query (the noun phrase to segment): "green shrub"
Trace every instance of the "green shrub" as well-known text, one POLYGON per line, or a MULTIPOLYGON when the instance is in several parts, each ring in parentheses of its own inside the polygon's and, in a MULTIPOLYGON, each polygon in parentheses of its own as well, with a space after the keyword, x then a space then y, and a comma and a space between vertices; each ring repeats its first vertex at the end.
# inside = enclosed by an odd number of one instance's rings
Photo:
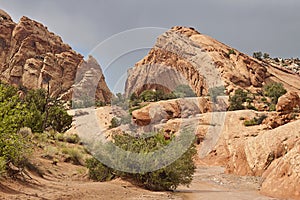
POLYGON ((120 121, 115 117, 114 116, 111 120, 111 125, 109 127, 110 129, 115 128, 121 125, 120 121))
POLYGON ((114 170, 104 165, 96 159, 95 158, 91 158, 86 160, 86 165, 89 170, 89 178, 94 180, 102 182, 107 181, 109 181, 115 178, 115 174, 114 170))
POLYGON ((236 51, 235 53, 234 49, 229 49, 227 55, 226 53, 226 57, 230 58, 230 56, 231 54, 236 55, 236 51))
POLYGON ((71 162, 76 165, 83 165, 83 156, 81 152, 77 149, 73 148, 63 148, 62 150, 62 154, 63 153, 69 156, 65 161, 66 162, 71 162))
POLYGON ((262 52, 254 52, 253 55, 253 57, 259 60, 262 60, 262 56, 263 56, 262 52))
POLYGON ((267 118, 267 116, 265 115, 263 115, 257 118, 255 116, 254 118, 250 120, 246 120, 244 123, 245 126, 251 126, 260 125, 263 121, 263 120, 267 118))
POLYGON ((182 84, 184 85, 179 85, 174 89, 173 94, 177 97, 183 98, 184 97, 196 97, 196 94, 195 93, 189 85, 186 85, 182 84))
POLYGON ((263 87, 263 94, 266 96, 271 98, 273 104, 277 104, 279 97, 283 95, 287 92, 283 86, 283 84, 281 83, 277 83, 276 82, 268 84, 263 87))
MULTIPOLYGON (((112 179, 114 177, 121 177, 128 180, 132 181, 136 184, 145 187, 146 189, 158 191, 175 190, 180 184, 185 185, 189 185, 192 180, 192 176, 195 171, 195 166, 193 160, 194 155, 195 157, 196 151, 193 143, 184 154, 178 159, 174 162, 169 165, 158 170, 152 172, 140 173, 130 173, 114 170, 102 164, 94 159, 89 161, 87 166, 89 169, 91 178, 96 180, 103 181, 112 179)), ((114 136, 114 144, 123 150, 135 153, 142 153, 146 154, 162 148, 170 143, 172 139, 175 139, 175 136, 169 140, 165 139, 163 133, 158 133, 153 135, 153 133, 149 133, 150 137, 134 137, 127 134, 114 136)), ((121 164, 124 163, 127 158, 119 157, 116 154, 116 158, 121 164)), ((184 134, 189 134, 187 133, 181 133, 184 134)))
POLYGON ((68 134, 70 135, 65 135, 64 138, 65 141, 69 143, 76 144, 80 142, 80 139, 78 135, 76 134, 68 134))
POLYGON ((59 141, 63 142, 65 139, 64 134, 62 133, 58 133, 55 135, 55 139, 58 141, 59 141))
POLYGON ((72 119, 66 112, 61 103, 55 100, 48 99, 44 90, 34 90, 26 91, 25 98, 21 99, 16 88, 2 83, 0 83, 0 156, 6 160, 6 163, 11 163, 18 167, 23 167, 26 160, 26 156, 30 153, 32 135, 31 130, 34 132, 43 132, 45 128, 52 128, 58 131, 64 131, 71 125, 72 119), (27 127, 29 128, 22 128, 27 127))
POLYGON ((246 92, 241 89, 238 89, 236 90, 234 95, 229 97, 229 104, 230 102, 229 110, 232 111, 237 110, 241 110, 245 109, 244 105, 243 105, 245 102, 250 100, 251 103, 252 99, 248 97, 248 92, 246 92))
POLYGON ((269 107, 269 111, 276 111, 276 104, 274 104, 272 103, 269 107))
POLYGON ((6 162, 6 158, 4 157, 0 157, 0 177, 4 175, 6 172, 6 167, 7 163, 6 162))

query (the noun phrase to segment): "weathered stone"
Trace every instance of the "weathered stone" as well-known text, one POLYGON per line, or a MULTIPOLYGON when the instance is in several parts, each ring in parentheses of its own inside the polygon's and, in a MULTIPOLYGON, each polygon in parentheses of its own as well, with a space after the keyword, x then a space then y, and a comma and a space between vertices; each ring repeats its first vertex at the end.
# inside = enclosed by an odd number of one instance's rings
MULTIPOLYGON (((91 63, 83 61, 83 56, 72 50, 70 46, 64 43, 60 37, 48 31, 47 27, 37 22, 26 17, 22 17, 18 24, 14 23, 6 12, 0 10, 0 80, 16 86, 23 86, 29 89, 47 88, 49 83, 50 93, 52 97, 60 97, 66 100, 71 100, 72 96, 72 91, 71 89, 74 83, 79 65, 82 64, 87 65, 91 64, 96 69, 101 71, 100 67, 95 60, 91 63)), ((99 76, 99 83, 95 83, 97 88, 95 97, 98 100, 109 103, 112 95, 105 82, 102 72, 94 74, 99 76)))
POLYGON ((299 110, 300 106, 300 99, 299 95, 295 92, 289 92, 279 98, 276 107, 276 111, 280 112, 289 113, 293 111, 293 109, 298 108, 299 110))

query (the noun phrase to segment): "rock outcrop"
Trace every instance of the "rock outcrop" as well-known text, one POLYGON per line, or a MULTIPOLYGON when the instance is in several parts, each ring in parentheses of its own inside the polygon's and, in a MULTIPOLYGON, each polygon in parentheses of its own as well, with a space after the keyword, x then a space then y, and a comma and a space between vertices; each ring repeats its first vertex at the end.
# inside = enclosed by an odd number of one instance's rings
POLYGON ((277 197, 286 199, 291 198, 296 199, 300 199, 300 145, 300 141, 298 138, 298 143, 287 153, 280 159, 276 159, 268 168, 263 175, 264 182, 262 184, 261 191, 268 195, 273 195, 277 197))
POLYGON ((208 36, 202 34, 196 31, 192 28, 180 27, 175 27, 159 36, 156 43, 147 56, 139 62, 131 69, 128 72, 128 77, 125 88, 127 96, 134 92, 138 93, 144 89, 157 89, 158 86, 168 88, 171 90, 179 84, 188 83, 198 96, 208 95, 209 89, 217 86, 224 85, 228 95, 238 88, 243 88, 253 92, 258 92, 264 84, 271 81, 282 82, 287 90, 299 92, 300 88, 298 81, 299 75, 279 66, 274 66, 265 62, 257 60, 238 51, 208 36))
MULTIPOLYGON (((239 175, 261 176, 263 179, 261 192, 270 196, 281 198, 290 198, 299 199, 299 194, 300 167, 299 159, 300 153, 299 148, 300 136, 300 132, 298 128, 300 124, 299 120, 292 122, 271 130, 265 130, 266 126, 264 125, 245 127, 241 118, 251 118, 264 114, 251 111, 236 111, 227 113, 226 119, 222 131, 219 136, 217 144, 213 147, 207 155, 202 158, 202 162, 209 164, 226 166, 227 173, 233 173, 239 175)), ((199 123, 197 132, 202 142, 207 139, 207 128, 199 123)), ((209 119, 206 114, 199 119, 209 119)), ((199 151, 204 147, 200 142, 199 151)))
POLYGON ((96 60, 96 59, 91 56, 90 55, 87 61, 83 61, 79 67, 78 67, 76 79, 75 84, 72 89, 73 93, 73 98, 79 100, 86 100, 86 98, 95 99, 99 101, 105 102, 109 102, 110 103, 112 96, 112 94, 110 90, 106 84, 104 76, 100 66, 96 60))
POLYGON ((195 98, 179 99, 164 101, 156 102, 146 106, 138 110, 132 111, 132 116, 135 123, 140 126, 145 126, 150 124, 154 125, 159 123, 162 121, 166 121, 170 119, 179 118, 185 118, 193 116, 197 114, 204 113, 208 112, 212 110, 211 105, 208 98, 202 97, 204 98, 195 98))
POLYGON ((276 107, 276 111, 279 112, 288 113, 293 112, 294 109, 300 108, 300 99, 299 95, 295 92, 289 92, 279 98, 276 107))
MULTIPOLYGON (((18 23, 13 22, 10 16, 0 9, 0 80, 22 88, 23 87, 30 89, 47 88, 49 82, 50 94, 54 97, 66 97, 70 100, 71 95, 65 95, 69 93, 75 79, 78 67, 82 64, 86 64, 83 58, 83 56, 76 52, 68 45, 64 43, 60 37, 51 32, 44 25, 26 17, 22 17, 18 23)), ((103 98, 100 96, 106 96, 106 94, 102 95, 98 94, 97 97, 104 101, 108 101, 110 96, 103 98)), ((105 85, 104 91, 108 90, 103 78, 98 79, 103 82, 98 85, 102 86, 105 85)))

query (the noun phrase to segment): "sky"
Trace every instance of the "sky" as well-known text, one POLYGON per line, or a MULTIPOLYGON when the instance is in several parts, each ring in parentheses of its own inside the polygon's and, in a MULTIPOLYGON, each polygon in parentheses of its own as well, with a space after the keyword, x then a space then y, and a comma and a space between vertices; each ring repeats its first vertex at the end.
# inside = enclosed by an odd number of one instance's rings
POLYGON ((256 51, 268 52, 272 57, 300 57, 300 1, 294 0, 210 0, 107 0, 0 0, 0 8, 9 13, 16 23, 23 15, 43 23, 51 31, 61 36, 64 42, 69 44, 77 51, 85 56, 92 54, 99 62, 104 70, 110 88, 117 87, 114 79, 110 80, 111 75, 115 75, 121 78, 129 67, 146 55, 149 50, 153 45, 158 35, 175 25, 193 27, 202 33, 210 36, 249 55, 256 51))

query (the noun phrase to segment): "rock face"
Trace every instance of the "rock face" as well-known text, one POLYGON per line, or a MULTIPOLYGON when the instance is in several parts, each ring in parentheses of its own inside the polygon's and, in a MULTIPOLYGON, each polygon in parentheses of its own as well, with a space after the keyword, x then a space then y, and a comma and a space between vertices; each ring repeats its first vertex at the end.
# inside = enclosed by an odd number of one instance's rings
POLYGON ((64 96, 70 99, 70 95, 62 95, 70 93, 70 89, 74 83, 78 67, 82 63, 84 63, 83 56, 77 53, 68 45, 63 43, 62 39, 53 33, 48 31, 47 27, 26 17, 22 17, 18 23, 14 23, 9 15, 0 9, 0 80, 9 83, 18 87, 23 87, 31 89, 47 88, 49 82, 51 96, 56 97, 64 96))
POLYGON ((82 62, 78 69, 75 84, 73 87, 73 98, 76 99, 92 98, 103 102, 108 102, 110 103, 112 97, 112 93, 111 92, 106 84, 104 76, 100 66, 96 60, 91 56, 89 56, 88 60, 82 62))
POLYGON ((271 81, 282 82, 287 90, 299 92, 300 88, 298 83, 299 77, 297 74, 292 72, 255 59, 242 53, 237 50, 225 45, 218 41, 208 36, 201 34, 193 29, 184 27, 175 27, 159 36, 156 43, 147 56, 128 71, 128 78, 126 84, 126 94, 129 95, 134 92, 138 93, 144 89, 157 89, 158 86, 168 88, 172 90, 174 86, 184 83, 188 83, 198 96, 208 95, 209 89, 217 86, 224 85, 228 94, 239 88, 243 88, 253 92, 259 91, 264 84, 271 81), (167 72, 173 70, 172 74, 167 72))
MULTIPOLYGON (((261 189, 262 193, 275 197, 282 198, 290 198, 299 199, 299 193, 300 167, 299 162, 300 150, 299 152, 300 133, 299 128, 300 120, 292 122, 271 130, 265 130, 265 125, 245 127, 239 118, 250 118, 257 117, 263 114, 252 111, 236 111, 227 113, 223 128, 217 143, 206 156, 202 158, 202 161, 209 164, 226 166, 227 173, 232 173, 240 175, 262 176, 263 180, 261 189)), ((202 140, 206 140, 207 127, 203 127, 200 123, 197 131, 202 140)), ((203 144, 198 148, 203 148, 203 144)))
POLYGON ((137 125, 141 126, 145 126, 151 123, 154 124, 160 123, 163 120, 167 120, 177 118, 186 118, 190 116, 195 116, 196 114, 205 113, 211 111, 211 104, 208 99, 203 97, 204 98, 177 99, 173 100, 163 101, 152 103, 149 105, 138 110, 133 111, 132 114, 133 119, 137 125))
POLYGON ((268 194, 276 194, 277 197, 283 198, 287 198, 300 199, 300 144, 300 140, 298 140, 298 143, 285 155, 280 159, 275 160, 269 167, 263 175, 264 181, 261 189, 263 193, 268 194))
POLYGON ((300 99, 299 95, 295 92, 289 92, 279 98, 276 107, 276 111, 279 112, 289 113, 293 111, 293 109, 298 108, 299 110, 300 106, 300 99))

